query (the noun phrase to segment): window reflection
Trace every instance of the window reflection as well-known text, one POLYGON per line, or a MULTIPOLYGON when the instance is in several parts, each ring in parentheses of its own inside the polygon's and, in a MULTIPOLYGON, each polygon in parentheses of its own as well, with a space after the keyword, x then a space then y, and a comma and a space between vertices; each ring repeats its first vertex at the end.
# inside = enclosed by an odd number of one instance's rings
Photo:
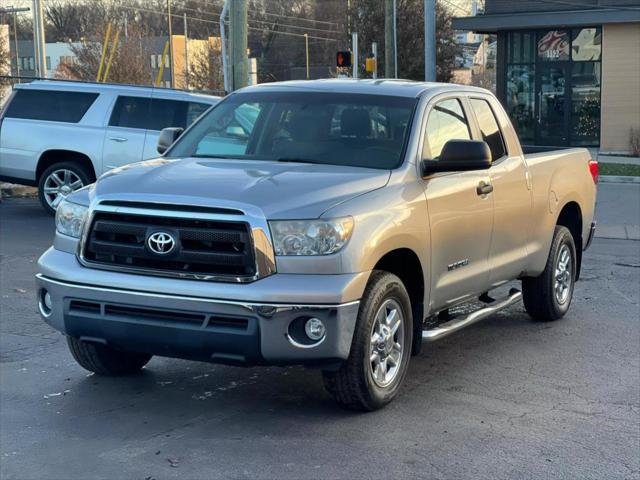
POLYGON ((427 145, 430 151, 430 158, 434 159, 438 159, 445 144, 450 140, 470 140, 471 137, 467 121, 460 103, 457 99, 451 99, 440 102, 434 106, 429 115, 427 122, 427 145))
POLYGON ((599 140, 600 126, 600 92, 601 64, 598 62, 582 62, 578 63, 574 63, 572 69, 572 144, 577 145, 588 145, 597 144, 599 140))
POLYGON ((513 65, 507 67, 507 107, 508 113, 520 138, 524 140, 533 140, 535 123, 534 116, 534 69, 533 65, 513 65))

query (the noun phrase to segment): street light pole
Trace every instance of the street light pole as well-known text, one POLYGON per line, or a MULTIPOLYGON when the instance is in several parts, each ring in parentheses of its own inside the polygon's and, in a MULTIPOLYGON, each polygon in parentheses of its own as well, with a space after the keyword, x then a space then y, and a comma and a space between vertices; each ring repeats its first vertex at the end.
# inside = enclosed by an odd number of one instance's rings
POLYGON ((425 57, 425 81, 430 82, 436 82, 436 35, 435 0, 424 0, 424 33, 425 37, 424 41, 425 57))

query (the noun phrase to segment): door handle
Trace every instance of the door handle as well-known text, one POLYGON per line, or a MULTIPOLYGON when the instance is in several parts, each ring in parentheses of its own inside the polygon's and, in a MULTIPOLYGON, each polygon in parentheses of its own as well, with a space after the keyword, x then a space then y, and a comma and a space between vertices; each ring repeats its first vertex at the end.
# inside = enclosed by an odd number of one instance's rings
POLYGON ((490 194, 493 190, 493 186, 490 184, 483 181, 481 181, 478 185, 476 190, 477 194, 477 195, 481 196, 490 194))
POLYGON ((110 140, 120 143, 128 141, 128 139, 123 137, 109 137, 110 140))

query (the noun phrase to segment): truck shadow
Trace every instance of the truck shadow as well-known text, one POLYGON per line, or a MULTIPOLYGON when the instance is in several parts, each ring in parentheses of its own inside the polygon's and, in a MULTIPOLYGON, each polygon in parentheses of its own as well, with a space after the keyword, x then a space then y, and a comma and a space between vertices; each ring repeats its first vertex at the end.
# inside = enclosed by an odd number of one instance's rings
MULTIPOLYGON (((171 435, 174 430, 185 428, 203 432, 209 428, 242 431, 249 425, 266 434, 278 435, 303 423, 309 428, 334 422, 356 421, 364 415, 339 408, 323 389, 320 371, 298 367, 268 367, 244 368, 205 364, 171 359, 155 358, 140 374, 123 378, 109 378, 92 375, 72 378, 64 409, 81 422, 97 416, 112 418, 115 411, 119 420, 137 425, 137 434, 142 436, 171 435)), ((543 326, 530 323, 520 307, 516 306, 508 313, 499 313, 481 323, 438 343, 427 345, 421 355, 413 357, 403 390, 398 398, 385 409, 363 416, 368 419, 411 411, 415 403, 430 404, 429 396, 437 392, 449 392, 464 388, 470 382, 466 372, 493 368, 492 362, 497 362, 524 341, 528 342, 543 326)))

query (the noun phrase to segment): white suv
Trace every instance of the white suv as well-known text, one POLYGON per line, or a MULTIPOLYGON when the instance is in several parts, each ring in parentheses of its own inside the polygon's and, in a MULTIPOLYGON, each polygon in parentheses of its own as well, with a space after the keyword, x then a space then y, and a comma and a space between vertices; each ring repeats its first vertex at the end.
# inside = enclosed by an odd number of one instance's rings
POLYGON ((60 81, 37 81, 18 85, 0 115, 0 180, 39 187, 39 197, 44 209, 53 214, 57 206, 68 194, 92 182, 107 170, 157 156, 156 148, 160 131, 167 127, 185 128, 206 110, 219 101, 219 97, 195 94, 167 89, 157 89, 145 87, 60 81))

